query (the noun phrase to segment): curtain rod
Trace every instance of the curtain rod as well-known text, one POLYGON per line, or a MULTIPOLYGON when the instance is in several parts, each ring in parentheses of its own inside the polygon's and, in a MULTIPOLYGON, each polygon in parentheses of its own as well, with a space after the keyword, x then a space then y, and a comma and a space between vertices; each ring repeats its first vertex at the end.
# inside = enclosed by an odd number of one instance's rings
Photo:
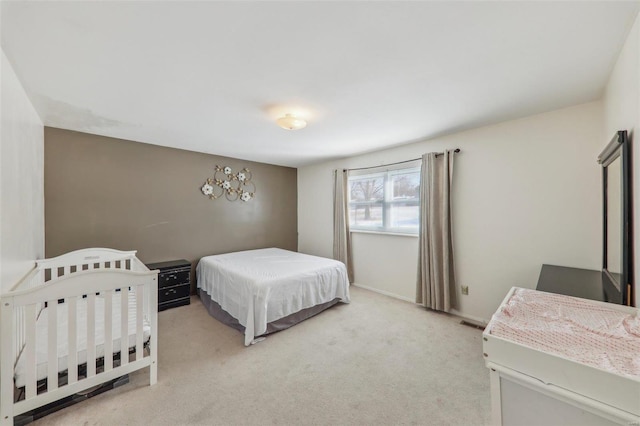
MULTIPOLYGON (((351 171, 368 169, 373 168, 385 167, 395 165, 411 162, 421 160, 421 156, 420 158, 417 158, 398 162, 386 164, 375 166, 365 167, 346 169, 347 170, 351 171)), ((457 153, 461 152, 462 151, 458 148, 452 152, 457 153)), ((443 155, 444 153, 440 152, 442 153, 436 153, 435 156, 438 157, 439 155, 443 155)))

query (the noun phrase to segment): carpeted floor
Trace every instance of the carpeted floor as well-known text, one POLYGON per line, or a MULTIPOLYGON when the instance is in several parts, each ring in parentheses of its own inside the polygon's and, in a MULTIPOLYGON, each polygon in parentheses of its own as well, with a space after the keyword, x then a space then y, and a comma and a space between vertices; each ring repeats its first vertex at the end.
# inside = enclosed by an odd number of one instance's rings
POLYGON ((414 305, 351 286, 352 304, 340 304, 292 328, 270 336, 260 343, 245 349, 242 334, 210 318, 198 298, 193 297, 191 305, 164 311, 159 314, 159 363, 158 384, 149 387, 147 370, 131 374, 131 383, 38 420, 34 425, 167 425, 190 424, 247 425, 387 425, 404 424, 435 425, 488 425, 490 417, 489 374, 483 363, 481 330, 459 324, 459 318, 427 311, 414 305))

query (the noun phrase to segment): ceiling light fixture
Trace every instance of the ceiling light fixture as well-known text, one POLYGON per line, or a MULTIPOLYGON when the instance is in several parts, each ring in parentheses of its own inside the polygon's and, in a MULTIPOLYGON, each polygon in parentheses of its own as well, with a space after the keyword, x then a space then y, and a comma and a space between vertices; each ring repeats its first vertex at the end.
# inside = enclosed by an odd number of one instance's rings
POLYGON ((304 119, 299 118, 292 114, 285 114, 285 115, 277 119, 276 122, 281 128, 288 130, 298 130, 306 127, 307 123, 304 119))

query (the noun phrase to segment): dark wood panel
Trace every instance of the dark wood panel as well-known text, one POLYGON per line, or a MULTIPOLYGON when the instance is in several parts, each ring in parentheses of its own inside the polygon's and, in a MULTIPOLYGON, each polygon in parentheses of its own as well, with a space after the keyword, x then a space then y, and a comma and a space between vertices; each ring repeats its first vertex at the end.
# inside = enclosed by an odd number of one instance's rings
POLYGON ((607 301, 603 287, 602 275, 601 271, 543 264, 542 267, 536 289, 542 291, 600 301, 607 301))

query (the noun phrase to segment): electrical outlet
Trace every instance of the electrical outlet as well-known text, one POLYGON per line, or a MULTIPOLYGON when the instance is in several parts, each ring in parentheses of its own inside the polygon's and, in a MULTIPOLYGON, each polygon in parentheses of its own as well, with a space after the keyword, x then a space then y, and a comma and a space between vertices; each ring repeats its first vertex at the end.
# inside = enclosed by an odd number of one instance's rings
POLYGON ((468 295, 469 293, 469 287, 467 286, 461 286, 461 291, 463 295, 468 295))

